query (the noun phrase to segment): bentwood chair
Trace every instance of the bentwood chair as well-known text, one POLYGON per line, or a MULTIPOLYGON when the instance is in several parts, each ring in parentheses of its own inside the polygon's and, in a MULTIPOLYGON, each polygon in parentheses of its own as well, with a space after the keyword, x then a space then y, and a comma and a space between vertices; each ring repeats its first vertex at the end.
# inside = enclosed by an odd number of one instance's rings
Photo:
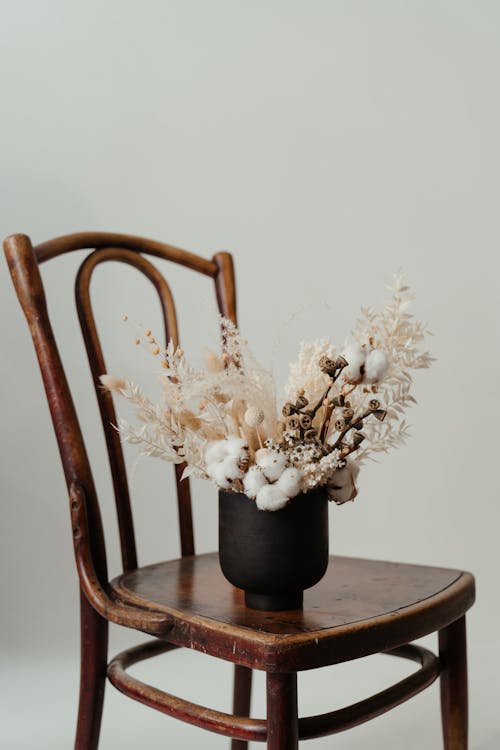
POLYGON ((299 740, 323 736, 353 727, 396 706, 440 678, 444 749, 467 750, 467 695, 465 613, 474 601, 474 579, 468 572, 335 556, 323 581, 305 593, 304 610, 267 613, 245 608, 242 592, 232 587, 221 575, 216 554, 194 555, 189 480, 180 482, 180 471, 176 472, 182 558, 138 568, 132 515, 123 456, 117 432, 110 425, 117 423, 111 395, 99 386, 99 375, 107 371, 90 301, 89 287, 96 266, 108 261, 119 261, 133 266, 150 280, 160 297, 167 337, 178 343, 176 314, 170 288, 158 269, 145 256, 149 255, 184 266, 207 276, 214 283, 220 312, 236 320, 235 290, 232 257, 222 251, 209 260, 169 245, 132 236, 107 233, 79 233, 58 238, 33 247, 27 235, 8 236, 4 246, 13 281, 34 342, 59 447, 68 490, 73 543, 81 593, 81 662, 80 695, 75 750, 97 749, 106 676, 124 694, 162 712, 205 729, 233 738, 231 750, 244 750, 249 740, 266 742, 269 750, 297 750, 299 740), (39 265, 66 253, 91 248, 76 276, 76 303, 104 430, 114 488, 124 573, 109 582, 99 504, 81 431, 49 319, 39 265), (382 652, 414 661, 421 667, 405 679, 375 695, 350 706, 319 715, 297 718, 297 673, 382 652), (129 665, 179 647, 188 647, 235 664, 234 715, 199 706, 143 683, 126 672, 129 665), (108 622, 151 634, 152 640, 118 655, 107 663, 108 622), (249 717, 252 669, 267 672, 267 720, 249 717), (436 631, 439 635, 439 656, 409 642, 436 631))

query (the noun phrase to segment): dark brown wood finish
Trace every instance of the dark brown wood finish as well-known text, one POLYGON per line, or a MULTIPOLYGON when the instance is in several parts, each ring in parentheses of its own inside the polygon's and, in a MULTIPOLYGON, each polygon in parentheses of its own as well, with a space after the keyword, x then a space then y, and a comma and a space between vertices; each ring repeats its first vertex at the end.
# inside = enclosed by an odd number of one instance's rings
POLYGON ((80 597, 81 643, 80 690, 75 749, 97 750, 98 746, 101 721, 103 708, 107 663, 108 637, 108 621, 100 615, 89 602, 81 590, 80 597))
POLYGON ((297 692, 297 673, 282 674, 269 672, 267 676, 266 686, 267 696, 267 750, 298 750, 298 715, 297 692))
POLYGON ((468 695, 467 672, 466 631, 465 617, 461 617, 439 632, 439 651, 442 667, 442 671, 440 680, 442 720, 444 745, 445 750, 466 750, 468 743, 468 695))
POLYGON ((119 577, 111 582, 112 594, 120 603, 160 611, 173 620, 169 641, 265 671, 283 672, 304 670, 341 662, 390 649, 445 627, 471 605, 474 597, 473 577, 461 571, 341 557, 332 557, 326 576, 314 587, 304 592, 304 609, 286 612, 264 612, 246 608, 242 591, 231 586, 221 574, 216 552, 147 566, 119 577))
MULTIPOLYGON (((241 716, 245 717, 250 716, 252 680, 252 670, 244 666, 236 665, 235 664, 233 698, 233 714, 236 716, 241 716)), ((246 750, 248 746, 247 742, 233 738, 231 745, 231 750, 246 750)))
POLYGON ((189 482, 180 482, 181 466, 176 468, 182 558, 138 569, 133 522, 124 462, 117 434, 109 426, 116 418, 111 396, 99 387, 99 375, 107 370, 91 304, 91 278, 96 267, 106 261, 125 262, 147 276, 158 294, 163 313, 166 337, 178 341, 176 310, 170 290, 160 271, 143 256, 150 255, 202 273, 214 282, 220 312, 236 322, 236 298, 232 257, 223 251, 209 260, 167 244, 128 235, 86 232, 56 238, 34 248, 26 235, 13 235, 5 240, 4 246, 12 278, 30 329, 42 375, 68 487, 75 558, 81 589, 81 686, 75 750, 97 750, 106 670, 108 621, 149 633, 156 639, 120 654, 110 662, 107 672, 110 681, 125 694, 167 714, 234 739, 231 750, 245 750, 248 740, 264 742, 273 750, 296 750, 299 739, 323 736, 355 726, 392 708, 428 686, 441 673, 441 697, 445 750, 467 750, 467 688, 464 614, 474 601, 474 581, 470 574, 454 570, 337 557, 332 558, 327 575, 319 584, 305 593, 304 609, 291 612, 260 612, 244 607, 243 592, 231 587, 221 575, 216 554, 195 556, 189 482), (108 582, 105 544, 97 495, 79 424, 51 326, 38 264, 83 248, 91 251, 81 265, 76 284, 77 306, 105 434, 114 487, 124 574, 108 582), (326 714, 298 719, 296 684, 298 671, 356 659, 380 651, 420 662, 420 669, 395 685, 353 705, 326 714), (235 663, 234 715, 196 705, 143 683, 127 674, 127 666, 183 645, 235 663), (268 720, 249 718, 252 667, 267 671, 268 720), (409 642, 414 638, 439 630, 440 658, 409 642))

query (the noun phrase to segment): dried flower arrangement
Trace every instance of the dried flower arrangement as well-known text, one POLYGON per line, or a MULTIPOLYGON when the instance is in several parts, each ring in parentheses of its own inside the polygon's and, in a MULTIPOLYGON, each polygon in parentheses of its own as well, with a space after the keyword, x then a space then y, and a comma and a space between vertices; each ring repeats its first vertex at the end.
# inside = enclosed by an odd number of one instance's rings
POLYGON ((326 338, 302 343, 297 361, 291 364, 284 405, 278 415, 273 376, 257 363, 236 327, 227 319, 221 318, 222 356, 208 351, 203 369, 192 368, 180 347, 175 349, 171 341, 163 353, 148 329, 145 333, 147 342, 163 369, 161 375, 162 401, 156 405, 132 382, 109 375, 101 376, 102 385, 136 405, 140 426, 133 426, 121 419, 119 428, 123 441, 139 445, 142 453, 185 465, 183 476, 194 475, 210 479, 220 488, 245 493, 262 510, 274 511, 284 507, 297 495, 320 486, 326 486, 329 499, 341 505, 357 495, 356 481, 361 463, 376 452, 385 452, 406 441, 408 429, 403 412, 413 403, 411 370, 427 368, 434 358, 420 348, 425 337, 425 326, 406 311, 413 297, 401 276, 395 276, 392 295, 379 313, 365 307, 352 332, 351 342, 339 352, 326 338))

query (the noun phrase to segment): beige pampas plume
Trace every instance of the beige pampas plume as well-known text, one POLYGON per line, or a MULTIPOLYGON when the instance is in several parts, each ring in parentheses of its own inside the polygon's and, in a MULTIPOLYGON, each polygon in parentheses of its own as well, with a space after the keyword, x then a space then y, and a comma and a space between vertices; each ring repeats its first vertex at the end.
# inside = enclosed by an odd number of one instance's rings
POLYGON ((108 374, 102 374, 99 378, 102 385, 106 388, 111 391, 121 391, 126 390, 127 386, 127 382, 125 379, 121 378, 108 374))

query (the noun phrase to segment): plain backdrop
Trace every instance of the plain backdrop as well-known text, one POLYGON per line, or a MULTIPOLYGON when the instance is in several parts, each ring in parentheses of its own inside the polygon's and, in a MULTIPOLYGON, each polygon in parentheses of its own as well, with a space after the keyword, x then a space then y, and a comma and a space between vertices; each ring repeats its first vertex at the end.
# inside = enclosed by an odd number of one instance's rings
MULTIPOLYGON (((0 1, 0 227, 2 235, 25 232, 36 242, 77 230, 108 230, 154 237, 208 256, 223 248, 233 251, 236 263, 241 327, 260 360, 273 368, 281 385, 301 339, 325 335, 342 344, 361 305, 381 305, 392 273, 402 267, 417 297, 413 310, 434 332, 429 344, 438 362, 414 379, 418 406, 411 410, 412 437, 406 447, 363 468, 357 502, 331 511, 332 552, 469 569, 477 575, 478 599, 469 616, 471 750, 495 750, 500 744, 497 706, 499 519, 497 481, 500 356, 498 343, 500 118, 500 5, 493 0, 263 1, 62 1, 0 1)), ((65 491, 57 450, 28 332, 2 259, 0 266, 1 385, 1 710, 0 746, 12 750, 62 750, 72 746, 78 683, 78 602, 65 491)), ((101 497, 113 576, 120 571, 111 490, 90 381, 74 310, 72 280, 83 254, 79 253, 43 267, 55 327, 79 407, 101 497)), ((158 306, 148 285, 131 270, 112 266, 97 272, 92 294, 105 335, 109 371, 134 377, 154 394, 157 389, 152 358, 132 344, 138 325, 159 330, 158 306)), ((141 564, 179 555, 170 467, 128 451, 141 564)), ((178 723, 126 699, 108 687, 101 747, 223 748, 228 741, 178 723)), ((437 685, 417 698, 373 723, 310 747, 419 749, 441 747, 437 685)), ((362 697, 409 672, 407 666, 385 657, 373 658, 300 676, 302 713, 317 713, 362 697)), ((174 653, 135 670, 171 692, 227 710, 231 691, 229 666, 193 652, 174 653)), ((210 281, 183 270, 163 266, 178 301, 182 342, 192 360, 199 362, 205 345, 216 346, 216 313, 210 281)), ((194 484, 197 550, 215 549, 217 520, 214 488, 194 484)), ((141 639, 135 634, 113 629, 111 652, 141 639)), ((256 680, 255 715, 264 715, 263 679, 256 680)))

